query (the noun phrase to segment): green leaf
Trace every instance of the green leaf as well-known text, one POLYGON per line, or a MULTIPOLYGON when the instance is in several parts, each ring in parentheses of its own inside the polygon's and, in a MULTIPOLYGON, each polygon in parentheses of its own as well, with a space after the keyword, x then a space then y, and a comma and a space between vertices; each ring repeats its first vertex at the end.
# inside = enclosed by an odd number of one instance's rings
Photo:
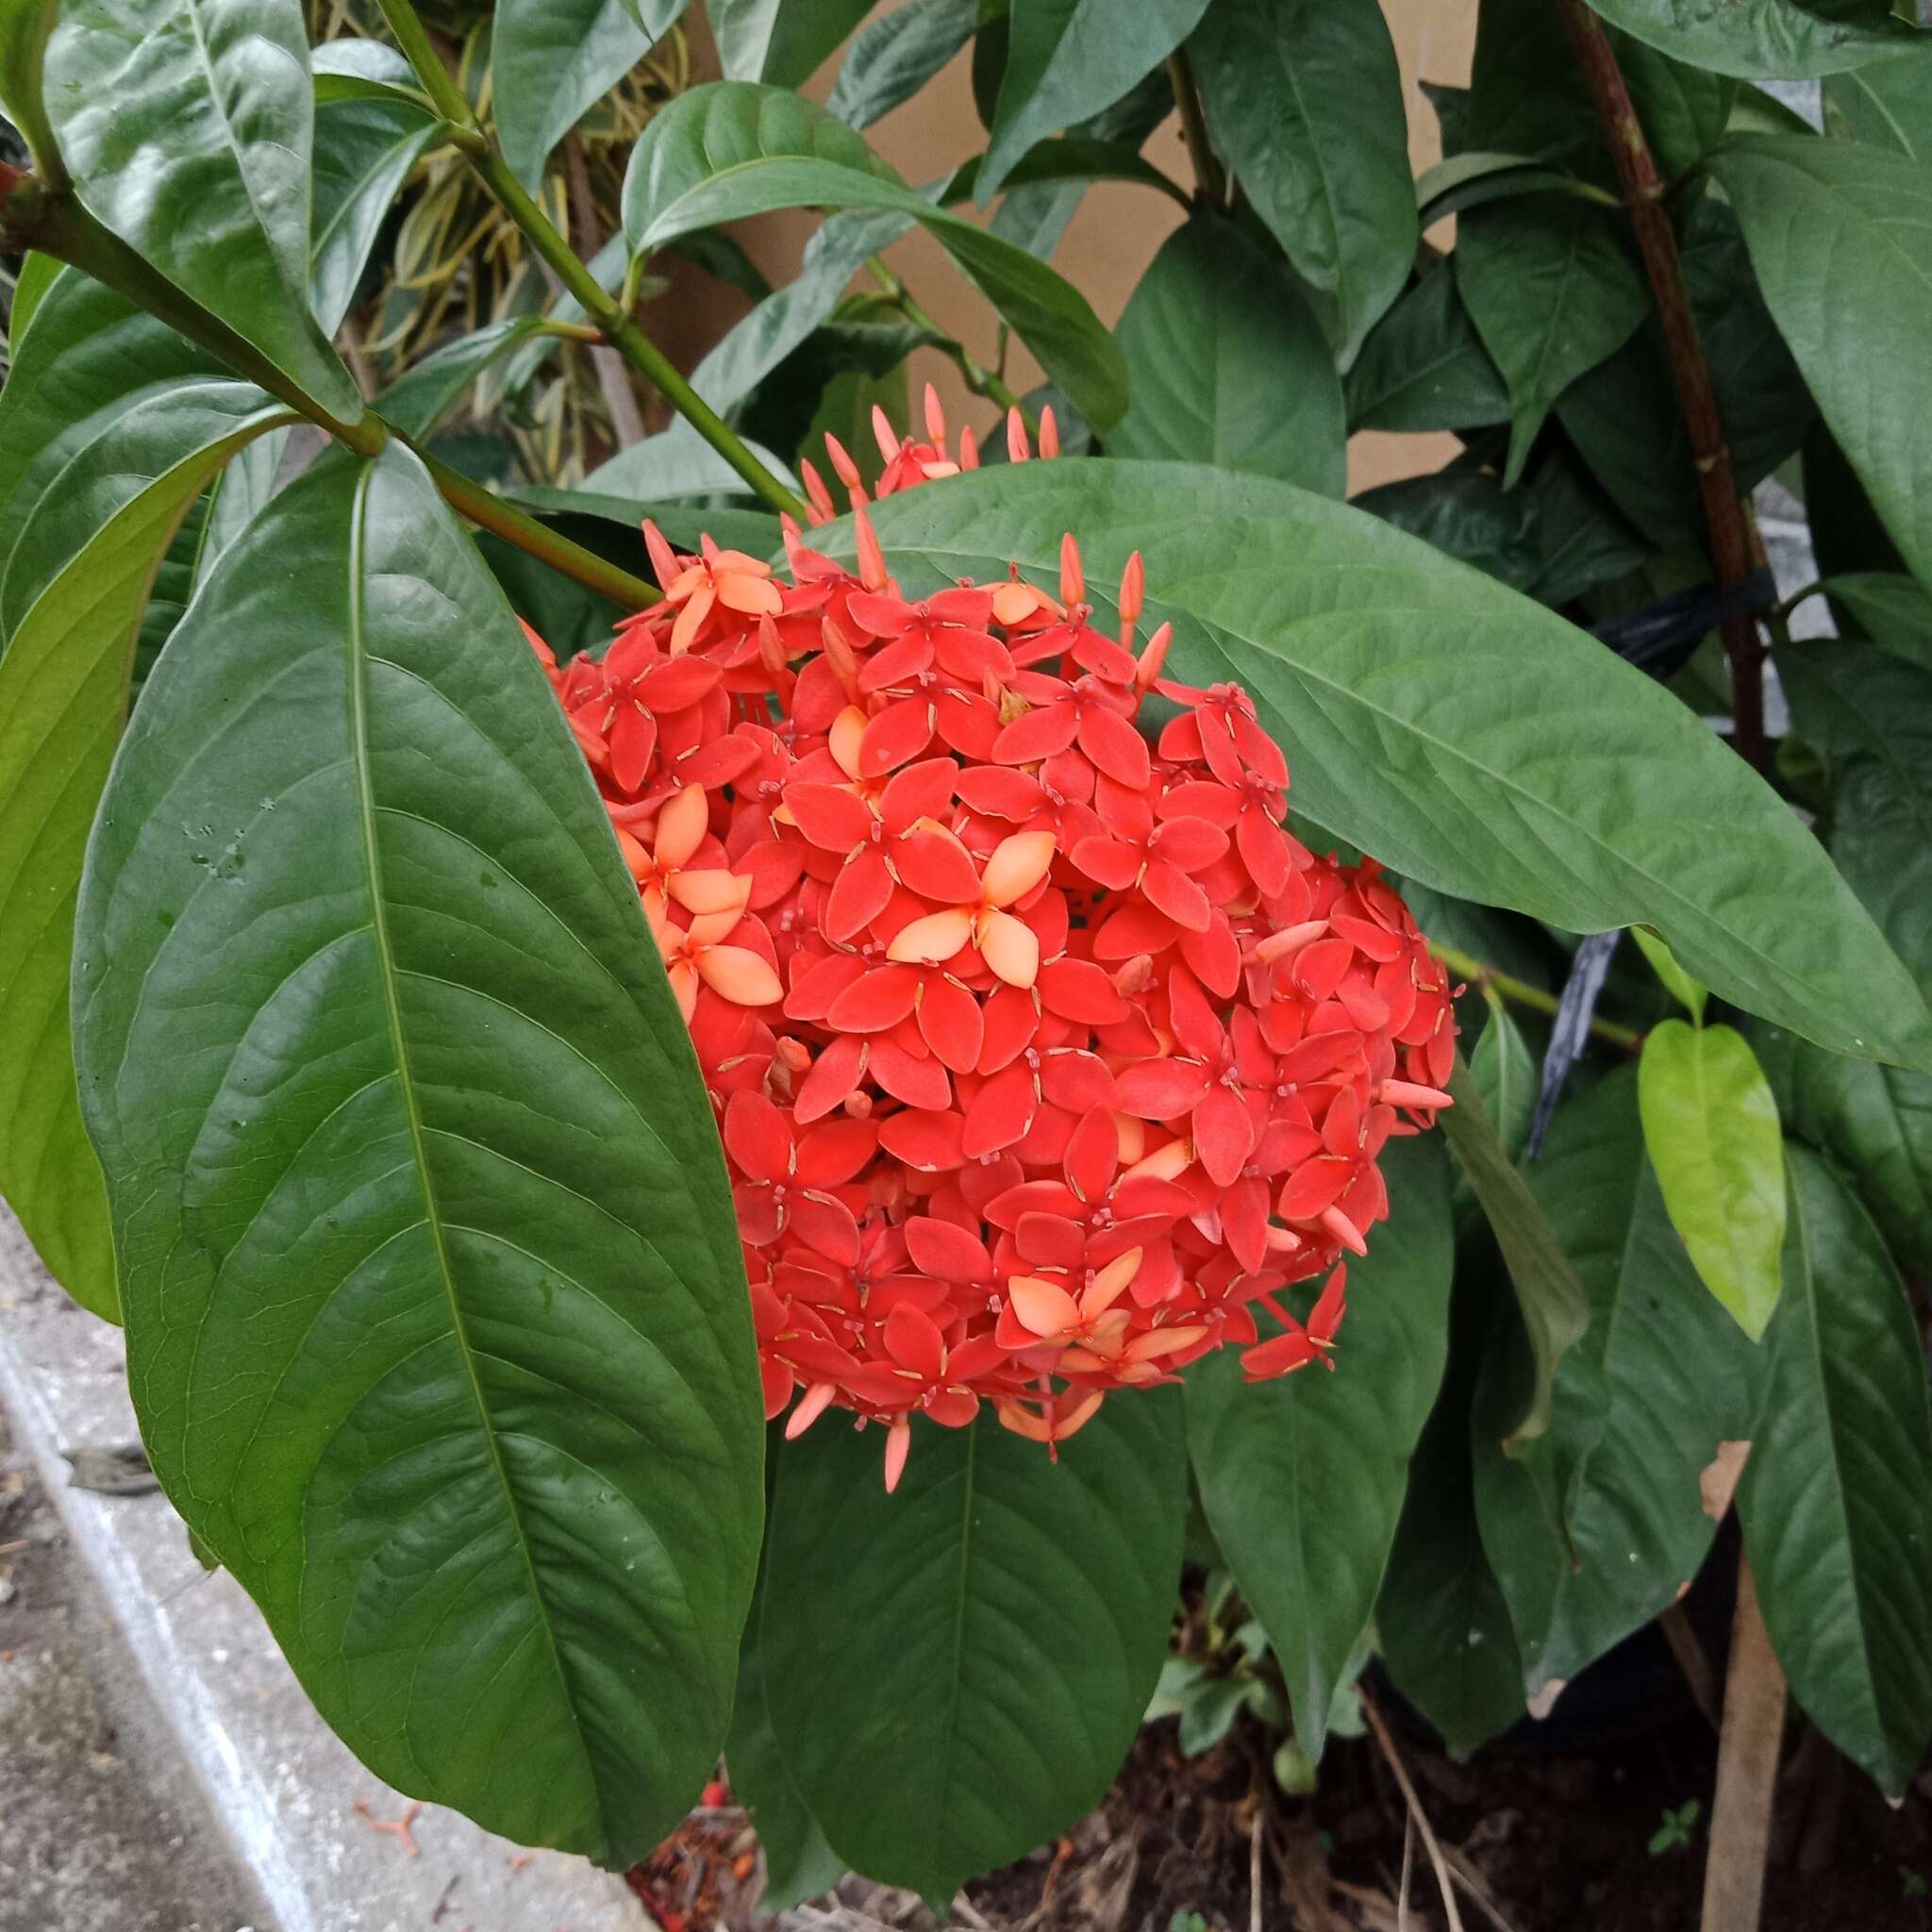
POLYGON ((1445 1136, 1491 1225, 1511 1280, 1530 1352, 1529 1384, 1500 1422, 1506 1454, 1522 1456, 1550 1428, 1557 1366, 1585 1334, 1590 1319, 1589 1302, 1576 1274, 1543 1212, 1508 1157, 1481 1093, 1458 1052, 1449 1089, 1456 1103, 1440 1116, 1445 1136))
POLYGON ((404 434, 419 440, 430 437, 480 377, 497 362, 548 334, 541 317, 524 316, 498 322, 444 343, 408 369, 377 400, 382 418, 404 434))
POLYGON ((1453 256, 1426 274, 1400 298, 1368 336, 1346 381, 1348 425, 1352 430, 1416 431, 1477 427, 1509 420, 1508 391, 1483 344, 1458 291, 1453 256))
POLYGON ((204 517, 196 536, 190 572, 189 591, 196 591, 251 520, 275 493, 290 438, 288 430, 274 430, 250 441, 230 459, 210 487, 204 517))
POLYGON ((1391 1219, 1372 1231, 1368 1256, 1347 1261, 1348 1313, 1338 1342, 1334 1375, 1313 1369, 1260 1384, 1244 1382, 1238 1353, 1224 1348, 1196 1363, 1185 1377, 1190 1454, 1202 1506, 1244 1599, 1265 1628, 1288 1686, 1299 1740, 1310 1757, 1320 1757, 1333 1700, 1356 1644, 1372 1617, 1403 1503, 1409 1460, 1437 1395, 1446 1357, 1448 1301, 1454 1257, 1446 1160, 1434 1136, 1390 1143, 1383 1158, 1391 1202, 1391 1219))
MULTIPOLYGON (((1174 622, 1173 675, 1200 685, 1235 677, 1252 691, 1293 774, 1295 807, 1403 874, 1444 892, 1513 909, 1574 934, 1643 922, 1658 926, 1684 965, 1722 996, 1840 1050, 1925 1065, 1932 1026, 1922 999, 1816 841, 1774 792, 1675 699, 1573 625, 1360 511, 1267 479, 1189 466, 1096 460, 994 468, 881 501, 871 514, 891 562, 923 594, 960 576, 1003 576, 1010 561, 1040 583, 1056 582, 1061 535, 1078 533, 1091 592, 1102 609, 1131 550, 1144 553, 1147 626, 1174 622)), ((841 524, 817 534, 819 546, 852 557, 850 528, 841 524)))
POLYGON ((257 1601, 316 1707, 378 1776, 509 1835, 625 1865, 680 1817, 723 1743, 761 1520, 760 1410, 749 1314, 722 1162, 691 1049, 589 775, 508 610, 415 458, 394 444, 371 465, 326 459, 277 497, 221 562, 147 686, 104 797, 77 914, 75 1019, 84 1112, 109 1181, 134 1399, 156 1470, 178 1508, 257 1601))
POLYGON ((1189 45, 1210 132, 1252 205, 1307 284, 1342 367, 1352 363, 1371 327, 1402 291, 1413 261, 1418 233, 1402 87, 1389 30, 1375 0, 1226 0, 1210 9, 1189 45))
POLYGON ((774 555, 782 549, 781 525, 776 516, 767 511, 661 502, 539 486, 518 486, 505 491, 507 498, 541 515, 578 516, 622 526, 635 546, 625 553, 627 558, 641 556, 641 525, 646 516, 656 521, 674 546, 688 553, 697 553, 703 535, 709 533, 722 547, 740 549, 753 555, 774 555))
POLYGON ((1833 1055, 1790 1034, 1759 1024, 1751 1033, 1787 1129, 1832 1158, 1848 1177, 1896 1255, 1914 1273, 1932 1275, 1932 1078, 1833 1055))
POLYGON ((1827 843, 1840 870, 1928 995, 1932 995, 1932 672, 1861 641, 1820 641, 1782 644, 1775 658, 1796 727, 1825 758, 1833 794, 1827 843))
POLYGON ((1702 1024, 1708 991, 1684 971, 1671 953, 1669 947, 1657 934, 1641 925, 1631 928, 1631 936, 1659 979, 1670 992, 1690 1014, 1693 1022, 1702 1024))
POLYGON ((1797 1147, 1790 1150, 1791 1201, 1780 1307, 1766 1339, 1771 1379, 1764 1417, 1736 1498, 1764 1619, 1795 1699, 1828 1739, 1896 1797, 1902 1796, 1932 1734, 1932 1663, 1923 1635, 1932 1624, 1932 1440, 1924 1355, 1913 1307, 1876 1232, 1840 1177, 1820 1158, 1797 1147))
POLYGON ((1188 38, 1208 9, 1208 0, 1142 0, 1124 9, 1108 0, 1012 0, 1008 58, 977 190, 982 204, 1000 189, 1020 158, 1040 140, 1104 110, 1124 96, 1188 38))
POLYGON ((350 36, 316 43, 309 51, 309 65, 318 107, 351 99, 381 100, 411 105, 427 113, 433 108, 407 58, 390 43, 350 36))
POLYGON ((83 1306, 108 1320, 120 1319, 106 1190, 80 1115, 68 1016, 75 901, 89 831, 126 712, 133 654, 154 575, 184 514, 236 446, 261 426, 251 423, 225 439, 189 450, 114 511, 34 604, 0 667, 0 1187, 50 1271, 83 1306))
POLYGON ((1598 207, 1616 207, 1615 198, 1589 182, 1511 154, 1469 151, 1447 158, 1419 176, 1415 184, 1419 222, 1425 229, 1449 216, 1492 201, 1543 193, 1566 194, 1598 207))
POLYGON ((1790 79, 1836 73, 1894 51, 1913 39, 1914 30, 1894 17, 1886 0, 1833 0, 1833 4, 1807 7, 1794 0, 1591 0, 1595 10, 1640 40, 1691 65, 1747 79, 1790 79))
POLYGON ((1860 67, 1826 77, 1822 88, 1827 131, 1874 146, 1894 148, 1909 159, 1923 163, 1932 161, 1932 65, 1920 50, 1870 61, 1860 67))
POLYGON ((852 127, 864 128, 915 96, 972 39, 977 20, 977 0, 910 0, 870 21, 852 42, 826 102, 827 110, 852 127))
POLYGON ((1373 488, 1352 499, 1357 506, 1520 591, 1531 591, 1544 569, 1538 540, 1538 501, 1525 490, 1506 491, 1493 472, 1452 469, 1373 488))
POLYGON ((1640 1124, 1635 1070, 1623 1067, 1557 1114, 1543 1152, 1531 1171, 1531 1188, 1590 1298, 1591 1325, 1557 1369, 1550 1432, 1537 1447, 1550 1457, 1562 1496, 1560 1523, 1549 1521, 1534 1474, 1479 1436, 1475 1447, 1475 1498, 1485 1546, 1508 1604, 1524 1670, 1518 1686, 1532 1695, 1576 1674, 1674 1601, 1697 1572, 1717 1527, 1704 1507, 1699 1479, 1724 1440, 1747 1440, 1756 1424, 1765 1361, 1703 1288, 1667 1215, 1640 1124))
POLYGON ((1287 268, 1254 248, 1239 231, 1216 216, 1203 213, 1165 241, 1124 308, 1117 334, 1130 375, 1133 402, 1107 439, 1110 454, 1133 458, 1191 459, 1267 475, 1339 498, 1346 488, 1346 435, 1341 391, 1327 343, 1287 268))
POLYGON ((768 1554, 769 1584, 761 1642, 768 1705, 783 1757, 840 1855, 871 1877, 948 1898, 965 1876, 1011 1859, 1069 1826, 1106 1793, 1138 1728, 1161 1668, 1179 1574, 1187 1487, 1179 1392, 1146 1391, 1109 1403, 1050 1459, 1043 1447, 1001 1428, 990 1412, 959 1431, 914 1421, 911 1457, 894 1495, 881 1484, 881 1432, 825 1424, 782 1448, 768 1554))
POLYGON ((1932 672, 1932 591, 1907 576, 1882 572, 1864 572, 1828 577, 1820 587, 1877 646, 1922 669, 1932 672))
POLYGON ((30 250, 23 256, 19 272, 15 279, 8 313, 8 352, 10 359, 17 359, 28 326, 42 298, 66 266, 53 257, 30 250))
POLYGON ((1210 1750, 1224 1738, 1247 1698, 1251 1680, 1230 1676, 1210 1678, 1195 1687, 1182 1705, 1177 1740, 1182 1755, 1194 1757, 1210 1750))
POLYGON ((873 0, 708 0, 707 14, 726 80, 762 82, 789 90, 801 86, 868 13, 873 0))
POLYGON ((1914 576, 1932 581, 1932 447, 1921 429, 1932 406, 1932 357, 1926 356, 1926 314, 1932 300, 1932 175, 1902 156, 1852 143, 1760 135, 1738 139, 1713 157, 1709 165, 1737 212, 1766 302, 1832 430, 1914 576))
MULTIPOLYGON (((744 492, 743 479, 681 418, 669 428, 644 438, 608 459, 585 478, 586 487, 608 496, 632 496, 643 499, 744 492)), ((747 446, 775 475, 789 477, 789 466, 774 453, 748 440, 747 446)))
POLYGON ((309 309, 308 291, 313 105, 302 9, 291 0, 67 0, 47 48, 45 76, 49 110, 78 196, 90 211, 184 292, 217 313, 326 411, 346 424, 360 421, 361 396, 309 309))
POLYGON ((1527 1142, 1540 1080, 1540 1067, 1510 1013, 1498 995, 1491 993, 1482 1033, 1469 1055, 1470 1076, 1475 1084, 1506 1155, 1512 1162, 1519 1160, 1527 1142))
POLYGON ((634 148, 624 192, 625 227, 633 253, 647 254, 686 233, 754 213, 792 207, 832 207, 898 212, 917 219, 996 308, 1091 425, 1110 427, 1127 405, 1126 375, 1119 351, 1082 295, 1043 264, 965 218, 948 213, 905 186, 857 135, 821 109, 779 89, 726 82, 693 89, 657 116, 634 148))
POLYGON ((58 157, 58 146, 45 111, 42 84, 45 48, 59 11, 59 0, 8 0, 0 8, 0 103, 42 168, 58 157))
POLYGON ((686 0, 499 0, 494 11, 491 56, 496 130, 504 158, 525 189, 534 192, 542 177, 551 151, 591 107, 611 90, 680 17, 686 0))
MULTIPOLYGON (((1042 185, 1074 184, 1084 186, 1099 180, 1120 180, 1154 188, 1191 212, 1193 200, 1168 175, 1143 158, 1127 140, 1109 140, 1072 130, 1064 136, 1040 141, 1016 162, 1005 179, 1008 206, 1013 193, 1042 185)), ((951 205, 974 195, 986 158, 978 155, 960 164, 938 197, 943 205, 951 205)))
POLYGON ((1661 1022, 1645 1039, 1640 1064, 1640 1100, 1645 1143, 1660 1178, 1666 1208, 1701 1279, 1754 1341, 1760 1340, 1774 1308, 1779 1290, 1778 1257, 1784 1235, 1785 1193, 1778 1113, 1769 1082, 1744 1037, 1726 1025, 1693 1026, 1675 1019, 1661 1022))
POLYGON ((1513 425, 1505 481, 1513 486, 1553 403, 1575 379, 1614 353, 1642 322, 1650 306, 1644 286, 1609 212, 1572 201, 1539 197, 1492 204, 1470 213, 1457 230, 1458 285, 1479 335, 1505 379, 1512 403, 1513 425))
POLYGON ((333 334, 350 308, 381 230, 417 160, 441 138, 436 119, 408 100, 352 98, 319 105, 315 124, 314 197, 308 285, 311 303, 324 331, 333 334))

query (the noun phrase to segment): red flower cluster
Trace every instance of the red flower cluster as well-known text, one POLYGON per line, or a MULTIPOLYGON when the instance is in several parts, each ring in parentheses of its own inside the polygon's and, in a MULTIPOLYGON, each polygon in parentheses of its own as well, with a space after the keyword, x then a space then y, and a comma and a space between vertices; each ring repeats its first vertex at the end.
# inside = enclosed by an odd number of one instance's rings
MULTIPOLYGON (((1007 1426, 1052 1446, 1091 1418, 1109 1390, 1161 1381, 1208 1349, 1235 1342, 1251 1377, 1275 1376, 1324 1357, 1342 1315, 1347 1254, 1388 1211, 1377 1153, 1443 1106, 1455 1032, 1446 976, 1378 870, 1314 856, 1284 829, 1287 765, 1240 686, 1196 689, 1162 678, 1167 625, 1133 653, 1143 583, 1138 554, 1122 575, 1118 636, 1096 629, 1071 536, 1054 591, 1010 576, 908 599, 891 577, 842 450, 833 463, 858 497, 856 575, 787 532, 790 584, 755 558, 711 545, 683 557, 644 525, 664 601, 625 623, 606 656, 557 664, 531 634, 603 793, 692 1037, 722 1130, 751 1285, 768 1415, 804 1389, 790 1433, 836 1405, 887 1424, 887 1486, 903 1469, 914 1412, 959 1427, 989 1399, 1007 1426), (1282 1306, 1279 1290, 1333 1269, 1305 1322, 1282 1306)), ((887 491, 953 472, 936 408, 924 444, 884 435, 887 491)))

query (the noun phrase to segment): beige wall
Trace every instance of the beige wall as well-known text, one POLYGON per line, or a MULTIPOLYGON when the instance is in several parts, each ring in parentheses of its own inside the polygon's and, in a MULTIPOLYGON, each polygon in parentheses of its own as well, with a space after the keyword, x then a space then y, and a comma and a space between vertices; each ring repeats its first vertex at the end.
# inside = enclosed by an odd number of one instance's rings
MULTIPOLYGON (((1171 200, 1148 189, 1105 182, 1090 190, 1059 246, 1053 265, 1083 291, 1106 323, 1115 321, 1144 268, 1181 215, 1171 200)), ((1384 0, 1409 108, 1411 161, 1418 172, 1441 158, 1434 116, 1417 85, 1419 79, 1459 84, 1467 80, 1477 0, 1384 0)), ((985 145, 971 95, 968 58, 962 54, 919 96, 869 129, 869 139, 911 181, 933 179, 985 145)), ((991 362, 996 346, 993 316, 984 300, 958 276, 936 243, 917 230, 889 251, 888 259, 929 310, 982 360, 991 362)), ((743 308, 734 298, 685 277, 652 308, 652 321, 673 353, 688 364, 743 308)), ((1450 437, 1394 436, 1367 432, 1352 439, 1349 490, 1439 468, 1457 447, 1450 437)), ((770 217, 745 226, 741 239, 774 281, 791 275, 814 221, 801 215, 770 217)), ((951 363, 936 351, 921 350, 911 363, 914 385, 931 379, 949 408, 980 422, 988 411, 968 395, 951 363)), ((1150 159, 1183 182, 1192 179, 1176 122, 1171 118, 1146 144, 1150 159)), ((1022 391, 1040 378, 1037 365, 1016 343, 1009 354, 1007 379, 1022 391)), ((717 71, 700 22, 693 25, 694 60, 701 75, 717 71)), ((808 92, 823 98, 837 70, 837 55, 814 78, 808 92)), ((880 12, 900 1, 881 0, 880 12)))

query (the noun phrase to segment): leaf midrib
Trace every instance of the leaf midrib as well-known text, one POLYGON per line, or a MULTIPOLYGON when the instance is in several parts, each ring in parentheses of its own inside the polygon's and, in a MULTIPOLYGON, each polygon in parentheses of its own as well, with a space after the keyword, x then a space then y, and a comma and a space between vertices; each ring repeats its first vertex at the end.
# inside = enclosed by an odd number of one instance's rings
POLYGON ((370 466, 358 481, 349 523, 349 617, 344 638, 350 734, 359 840, 371 906, 370 931, 397 1074, 397 1091, 425 1205, 425 1216, 449 1310, 451 1329, 475 1403, 481 1432, 528 1583, 530 1597, 566 1709, 570 1716, 606 1842, 611 1838, 604 1792, 552 1624, 515 1491, 505 1465, 462 1311, 429 1161, 403 1021, 383 886, 368 737, 367 645, 364 602, 366 576, 366 523, 375 470, 370 466))

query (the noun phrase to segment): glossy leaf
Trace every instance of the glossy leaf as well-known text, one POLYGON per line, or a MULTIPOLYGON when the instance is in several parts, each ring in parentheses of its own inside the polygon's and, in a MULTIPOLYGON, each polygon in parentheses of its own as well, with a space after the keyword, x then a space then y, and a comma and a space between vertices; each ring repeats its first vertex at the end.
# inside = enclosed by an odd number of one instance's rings
POLYGON ((108 1179, 135 1401, 155 1469, 182 1514, 255 1598, 321 1713, 378 1776, 505 1833, 625 1865, 680 1817, 723 1743, 761 1518, 759 1403, 748 1309, 721 1159, 690 1047, 589 775, 508 610, 415 458, 394 444, 372 465, 325 460, 280 495, 221 562, 146 688, 103 802, 77 914, 75 1014, 83 1108, 108 1179))
POLYGON ((1815 1154, 1790 1149, 1791 1203, 1781 1303, 1764 1344, 1771 1360, 1765 1414, 1737 1491, 1736 1502, 1766 1624, 1796 1701, 1830 1740, 1896 1797, 1902 1795, 1932 1736, 1932 1662, 1923 1640, 1932 1616, 1932 1431, 1921 1340, 1912 1306, 1880 1239, 1840 1176, 1815 1154))
POLYGON ((1920 50, 1873 60, 1826 78, 1822 86, 1826 129, 1870 145, 1893 147, 1914 162, 1932 162, 1932 65, 1920 50))
POLYGON ((1458 286, 1484 344, 1502 374, 1512 401, 1513 425, 1504 481, 1514 484, 1553 403, 1572 382, 1616 351, 1648 313, 1648 293, 1609 213, 1574 201, 1538 197, 1493 204, 1470 213, 1457 231, 1458 286))
POLYGON ((78 196, 91 212, 187 294, 219 314, 308 395, 342 422, 357 422, 364 411, 358 392, 310 310, 307 297, 313 107, 302 8, 294 0, 67 0, 46 51, 47 107, 78 196))
POLYGON ((1825 759, 1833 793, 1828 845, 1839 868, 1927 993, 1932 993, 1932 672, 1869 643, 1853 641, 1810 641, 1780 646, 1775 657, 1796 727, 1825 759))
POLYGON ((976 192, 983 203, 999 190, 1015 165, 1038 141, 1091 117, 1119 100, 1187 39, 1208 9, 1208 0, 1142 0, 1124 9, 1109 0, 1012 0, 1008 57, 976 192))
POLYGON ((1777 1301, 1785 1206, 1780 1126, 1771 1086, 1745 1039, 1727 1025, 1697 1026, 1674 1019, 1660 1024, 1646 1036, 1640 1063, 1640 1098, 1645 1144, 1660 1179, 1666 1208, 1699 1276, 1754 1342, 1761 1338, 1777 1301))
POLYGON ((1709 163, 1736 211, 1767 304, 1840 446, 1914 575, 1932 581, 1932 451, 1921 428, 1932 408, 1932 358, 1926 356, 1925 316, 1932 294, 1932 175, 1898 154, 1848 142, 1761 135, 1736 140, 1709 163))
POLYGON ((275 491, 290 440, 288 429, 273 430, 251 441, 229 460, 210 487, 191 562, 189 591, 198 589, 228 548, 275 491))
POLYGON ((897 1492, 888 1497, 881 1483, 881 1432, 823 1424, 781 1452, 760 1648, 768 1705, 781 1753, 838 1854, 870 1876, 944 1898, 969 1874, 1009 1860, 1069 1827, 1108 1790, 1135 1735, 1161 1668, 1180 1568, 1187 1486, 1179 1391, 1146 1391, 1108 1402, 1051 1460, 1041 1446, 1002 1429, 989 1411, 959 1431, 921 1425, 897 1492))
POLYGON ((762 82, 789 90, 801 86, 869 12, 872 0, 708 0, 707 13, 726 80, 762 82))
POLYGON ((83 1306, 111 1321, 119 1318, 107 1194, 78 1108, 68 1012, 75 902, 88 834, 125 715, 134 651, 154 575, 183 515, 235 446, 259 427, 250 424, 228 440, 188 450, 109 516, 37 600, 0 664, 0 1187, 50 1271, 83 1306))
POLYGON ((333 334, 350 308, 381 230, 416 162, 440 138, 436 119, 408 100, 354 98, 318 105, 315 128, 314 199, 310 238, 309 295, 323 330, 333 334))
POLYGON ((1403 1504, 1409 1460, 1435 1401, 1446 1357, 1449 1293, 1454 1257, 1446 1158, 1434 1137, 1391 1143, 1384 1156, 1391 1217, 1371 1232, 1368 1256, 1347 1262, 1348 1311, 1335 1351, 1335 1374, 1315 1367, 1269 1382, 1246 1383, 1235 1350, 1222 1350, 1194 1364, 1186 1376, 1189 1449, 1202 1507, 1244 1599, 1263 1626, 1288 1686, 1299 1741, 1311 1758, 1320 1757, 1332 1704, 1353 1650, 1371 1619, 1403 1504))
POLYGON ((901 213, 917 219, 996 308, 1094 427, 1111 426, 1126 406, 1126 377, 1119 351, 1082 295, 1041 262, 965 218, 948 213, 901 183, 858 136, 813 105, 774 88, 718 82, 682 95, 654 120, 634 149, 623 197, 625 231, 634 253, 648 254, 683 234, 754 213, 792 207, 820 206, 901 213))
POLYGON ((1909 577, 1882 572, 1865 572, 1829 577, 1822 587, 1837 606, 1843 609, 1861 631, 1884 650, 1924 670, 1932 671, 1932 591, 1909 577))
POLYGON ((1698 1571, 1717 1526, 1704 1507, 1699 1479, 1724 1441, 1748 1439, 1757 1424, 1764 1359, 1703 1288, 1667 1215, 1640 1126, 1635 1070, 1622 1068, 1557 1113, 1529 1184, 1584 1286, 1591 1308, 1589 1329, 1558 1367, 1550 1433, 1541 1444, 1563 1482, 1560 1527, 1548 1519, 1533 1475, 1479 1435, 1475 1447, 1475 1498, 1486 1549, 1508 1602, 1529 1696, 1571 1678, 1674 1600, 1698 1571))
POLYGON ((1469 1056, 1469 1069, 1507 1157, 1513 1162, 1520 1159, 1527 1139, 1538 1089, 1539 1068, 1515 1021, 1500 998, 1491 993, 1490 1009, 1482 1024, 1482 1031, 1469 1056))
POLYGON ((1345 383, 1350 430, 1414 431, 1481 426, 1509 420, 1508 392, 1460 298, 1452 256, 1402 295, 1368 336, 1345 383))
POLYGON ((499 0, 494 11, 491 58, 496 130, 503 156, 525 189, 534 191, 543 175, 550 153, 591 107, 611 90, 679 18, 686 0, 499 0))
POLYGON ((1218 217, 1203 214, 1174 232, 1162 245, 1125 307, 1117 333, 1130 374, 1132 404, 1107 439, 1111 455, 1190 459, 1267 475, 1336 497, 1344 493, 1347 469, 1342 393, 1326 341, 1289 273, 1218 217))
POLYGON ((351 99, 379 100, 412 105, 427 112, 432 108, 407 58, 389 42, 344 36, 318 43, 309 49, 309 65, 318 107, 351 99))
MULTIPOLYGON (((1144 553, 1147 626, 1174 621, 1173 673, 1198 685, 1236 677, 1253 692, 1293 773, 1295 808, 1422 884, 1586 933, 1641 922, 1657 925, 1684 965, 1722 996, 1841 1050, 1923 1064, 1931 1025, 1919 994, 1819 845, 1780 799, 1675 699, 1571 625, 1362 512, 1270 480, 1194 467, 1097 460, 989 470, 883 500, 872 514, 890 560, 909 586, 1003 575, 1011 561, 1041 582, 1055 581, 1062 534, 1080 533, 1090 593, 1102 609, 1130 551, 1144 553)), ((820 545, 851 557, 851 532, 841 524, 819 534, 820 545)))
POLYGON ((889 11, 872 20, 853 38, 826 103, 827 110, 850 126, 862 129, 915 96, 972 39, 978 17, 977 0, 906 0, 889 11))
POLYGON ((1914 31, 1894 17, 1885 0, 1840 0, 1840 4, 1807 8, 1797 0, 1591 0, 1595 11, 1642 41, 1690 64, 1748 79, 1789 79, 1835 73, 1892 53, 1910 41, 1914 31))
POLYGON ((1241 0, 1211 8, 1189 46, 1210 131, 1251 204, 1311 290, 1341 365, 1351 364, 1370 329, 1407 282, 1416 247, 1417 224, 1401 83, 1390 32, 1376 0, 1241 0))

